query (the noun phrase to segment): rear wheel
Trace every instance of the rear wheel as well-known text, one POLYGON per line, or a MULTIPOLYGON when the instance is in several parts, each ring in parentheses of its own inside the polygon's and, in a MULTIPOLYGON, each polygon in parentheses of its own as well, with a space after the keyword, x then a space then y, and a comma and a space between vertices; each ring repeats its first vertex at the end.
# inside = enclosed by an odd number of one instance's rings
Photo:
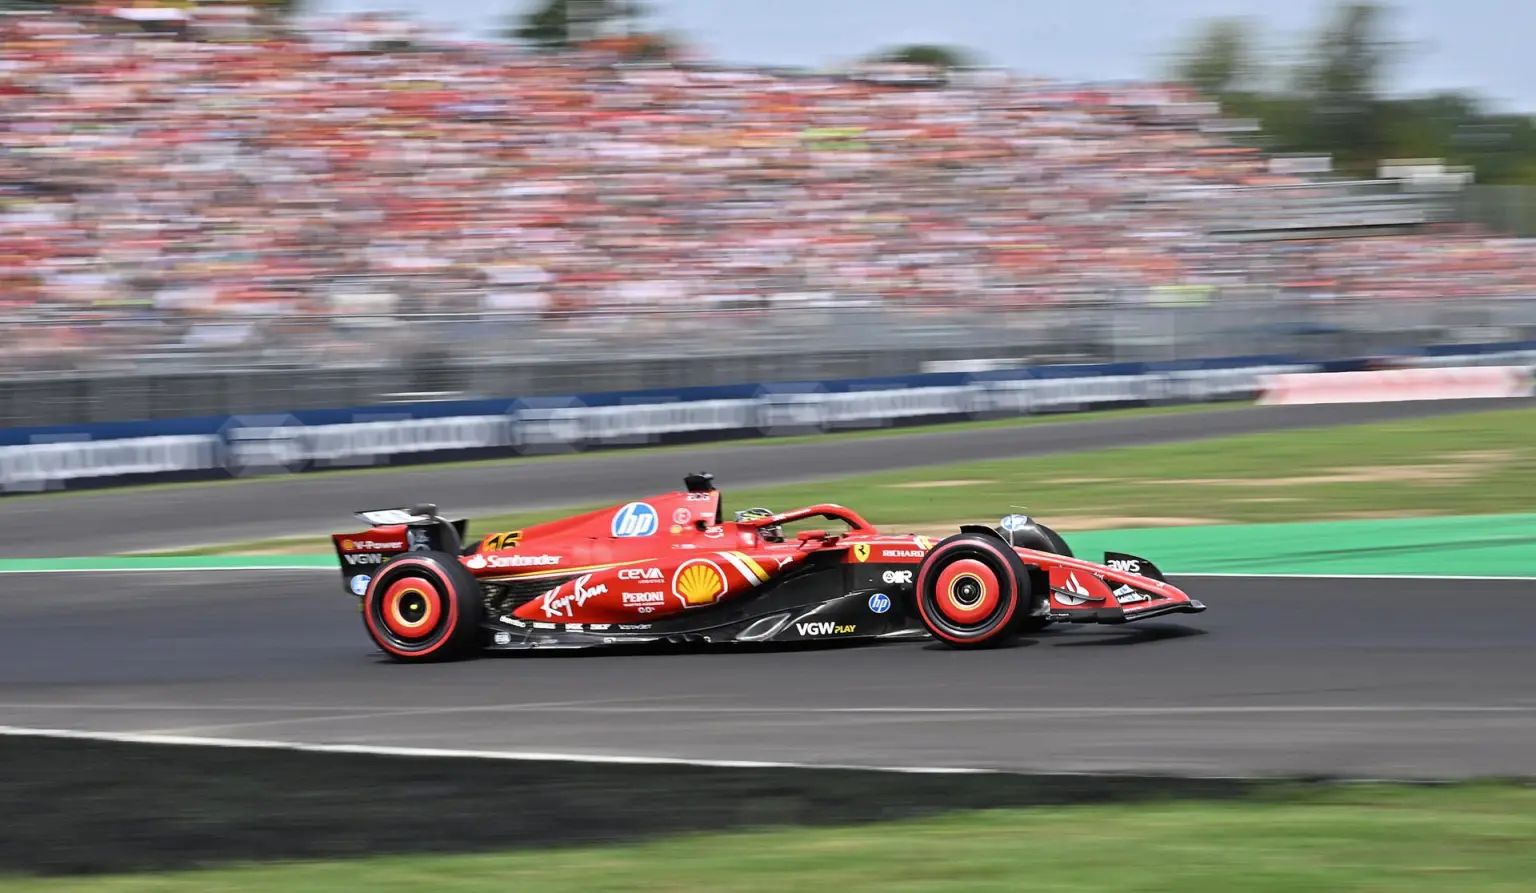
POLYGON ((919 569, 915 586, 915 597, 919 615, 926 629, 938 639, 954 647, 962 648, 995 646, 1010 637, 1016 630, 1016 618, 1029 610, 1031 594, 1028 572, 1022 561, 1006 546, 989 536, 973 534, 960 534, 945 539, 929 551, 919 569))
POLYGON ((478 648, 482 605, 479 583, 453 556, 439 552, 413 552, 401 554, 381 567, 363 595, 362 611, 367 631, 375 643, 389 656, 403 662, 441 661, 466 656, 478 648))

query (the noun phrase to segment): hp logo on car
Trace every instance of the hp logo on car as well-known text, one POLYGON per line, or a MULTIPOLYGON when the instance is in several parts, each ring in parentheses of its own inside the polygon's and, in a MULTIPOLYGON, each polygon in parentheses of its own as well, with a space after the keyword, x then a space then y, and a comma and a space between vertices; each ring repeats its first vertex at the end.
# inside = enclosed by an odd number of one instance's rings
POLYGON ((615 514, 612 521, 611 532, 614 537, 639 537, 652 535, 657 531, 659 522, 655 509, 645 502, 631 502, 620 508, 615 514))
POLYGON ((881 592, 871 595, 868 601, 868 606, 870 611, 876 614, 883 614, 889 611, 891 606, 891 601, 889 597, 881 592))

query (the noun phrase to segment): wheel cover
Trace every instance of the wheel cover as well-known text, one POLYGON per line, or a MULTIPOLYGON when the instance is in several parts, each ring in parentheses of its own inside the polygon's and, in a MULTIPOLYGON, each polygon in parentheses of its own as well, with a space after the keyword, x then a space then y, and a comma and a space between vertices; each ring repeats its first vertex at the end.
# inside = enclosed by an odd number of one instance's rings
POLYGON ((963 558, 952 562, 941 569, 935 581, 934 602, 938 612, 949 622, 960 627, 976 626, 988 619, 997 609, 1001 598, 1001 583, 991 567, 977 559, 963 558))
POLYGON ((456 582, 448 556, 416 555, 400 555, 388 562, 373 578, 363 595, 362 616, 370 637, 379 648, 396 658, 409 661, 427 660, 468 646, 478 625, 475 621, 461 622, 461 605, 474 590, 462 591, 457 587, 474 585, 456 582))
POLYGON ((381 598, 379 608, 385 625, 389 632, 405 641, 419 640, 428 636, 434 632, 443 613, 442 596, 435 585, 425 578, 413 575, 402 577, 392 582, 381 598))
POLYGON ((934 637, 959 647, 984 647, 1004 640, 1011 634, 1013 617, 1028 598, 1028 583, 1019 560, 1008 552, 1004 543, 975 535, 960 534, 942 542, 928 553, 917 574, 915 606, 924 626, 934 637))

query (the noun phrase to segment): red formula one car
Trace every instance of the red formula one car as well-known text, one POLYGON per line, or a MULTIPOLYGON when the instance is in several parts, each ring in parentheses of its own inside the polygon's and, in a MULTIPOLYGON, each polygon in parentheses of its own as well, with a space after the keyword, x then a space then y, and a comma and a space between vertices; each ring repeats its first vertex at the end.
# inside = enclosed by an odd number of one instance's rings
POLYGON ((433 505, 357 513, 371 529, 332 536, 348 591, 360 597, 366 631, 383 652, 401 661, 422 661, 464 656, 483 650, 563 649, 657 642, 791 642, 931 636, 955 648, 987 647, 1056 622, 1120 623, 1177 612, 1200 612, 1204 606, 1167 582, 1152 561, 1110 552, 1102 564, 1077 559, 1057 533, 1024 515, 1010 515, 996 528, 971 524, 939 542, 922 535, 881 533, 849 508, 826 503, 780 513, 752 508, 724 521, 720 494, 706 473, 686 477, 685 489, 461 544, 466 522, 441 519, 433 505), (819 518, 817 529, 785 530, 819 518))

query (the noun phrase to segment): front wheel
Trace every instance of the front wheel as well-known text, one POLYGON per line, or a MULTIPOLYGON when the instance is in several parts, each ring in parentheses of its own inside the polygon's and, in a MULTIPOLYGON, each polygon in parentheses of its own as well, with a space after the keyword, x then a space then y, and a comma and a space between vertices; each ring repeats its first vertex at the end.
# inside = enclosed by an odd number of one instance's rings
POLYGON ((914 586, 917 610, 926 629, 936 638, 956 648, 992 647, 1008 640, 1017 630, 1016 618, 1031 606, 1031 589, 1027 569, 1011 548, 989 536, 962 533, 942 540, 924 557, 914 586))
MULTIPOLYGON (((1073 552, 1063 537, 1055 530, 1030 518, 1025 518, 1022 522, 1016 521, 1010 527, 1004 526, 996 528, 999 537, 1016 546, 1073 558, 1073 552)), ((1047 617, 1035 614, 1027 614, 1020 617, 1016 627, 1018 632, 1026 635, 1043 631, 1054 622, 1047 617)))
POLYGON ((479 583, 451 554, 430 551, 402 553, 383 565, 363 593, 362 611, 366 628, 374 643, 392 658, 406 663, 448 660, 471 654, 478 646, 483 609, 479 583))

